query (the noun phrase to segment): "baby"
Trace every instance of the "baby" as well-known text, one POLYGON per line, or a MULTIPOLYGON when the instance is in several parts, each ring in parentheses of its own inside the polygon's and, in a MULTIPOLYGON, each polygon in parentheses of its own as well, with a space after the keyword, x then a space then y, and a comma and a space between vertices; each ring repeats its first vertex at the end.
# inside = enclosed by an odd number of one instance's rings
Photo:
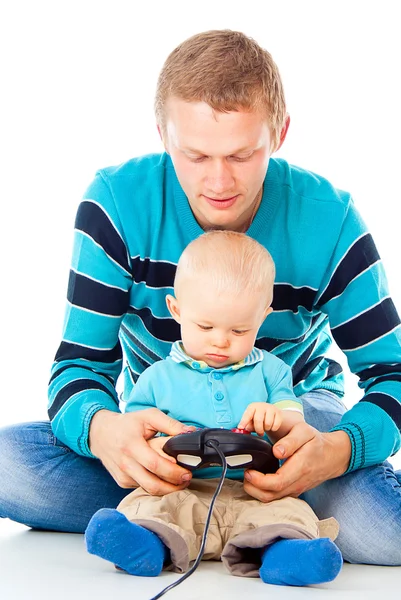
MULTIPOLYGON (((141 375, 127 404, 126 412, 155 407, 188 425, 199 427, 241 428, 276 441, 287 434, 296 423, 303 420, 302 404, 293 393, 291 371, 281 359, 254 346, 258 331, 263 321, 272 311, 273 287, 275 272, 273 260, 265 248, 245 234, 228 231, 209 231, 190 243, 180 257, 174 283, 175 296, 166 295, 167 308, 181 327, 181 341, 175 342, 167 359, 154 364, 141 375)), ((320 522, 307 503, 297 498, 285 498, 265 504, 249 496, 243 489, 243 469, 229 470, 214 508, 204 554, 202 560, 222 560, 232 575, 259 577, 266 583, 300 586, 328 582, 335 578, 342 566, 342 556, 333 541, 338 533, 338 524, 333 518, 320 522)), ((210 501, 217 486, 221 468, 213 467, 194 471, 190 485, 185 489, 162 496, 153 496, 138 487, 124 499, 116 509, 101 509, 92 517, 85 534, 88 551, 112 562, 119 568, 133 575, 156 577, 164 568, 184 573, 199 551, 210 501)), ((163 447, 169 437, 157 436, 149 444, 165 457, 163 447)))

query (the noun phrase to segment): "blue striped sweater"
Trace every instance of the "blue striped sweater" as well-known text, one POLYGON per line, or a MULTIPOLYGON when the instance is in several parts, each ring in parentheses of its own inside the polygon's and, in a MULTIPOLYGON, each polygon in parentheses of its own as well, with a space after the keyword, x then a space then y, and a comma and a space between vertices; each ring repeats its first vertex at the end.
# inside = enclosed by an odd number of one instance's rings
MULTIPOLYGON (((335 188, 324 178, 293 166, 281 159, 271 159, 265 181, 261 205, 247 233, 268 248, 276 264, 273 309, 259 331, 256 346, 277 355, 291 367, 296 396, 320 387, 344 395, 342 368, 325 355, 333 337, 346 356, 351 370, 358 375, 362 399, 346 413, 338 427, 349 434, 352 445, 351 470, 379 463, 400 448, 401 408, 401 333, 400 320, 389 294, 381 261, 372 239, 349 194, 335 188)), ((118 166, 100 170, 86 192, 77 212, 73 253, 63 334, 52 368, 49 390, 49 415, 55 435, 80 455, 92 456, 88 443, 89 426, 93 415, 100 409, 120 411, 115 386, 118 377, 123 370, 124 384, 123 399, 128 397, 140 373, 150 365, 168 355, 172 343, 180 338, 179 325, 169 316, 164 295, 172 293, 176 264, 185 246, 203 232, 193 215, 167 154, 138 157, 118 166)))

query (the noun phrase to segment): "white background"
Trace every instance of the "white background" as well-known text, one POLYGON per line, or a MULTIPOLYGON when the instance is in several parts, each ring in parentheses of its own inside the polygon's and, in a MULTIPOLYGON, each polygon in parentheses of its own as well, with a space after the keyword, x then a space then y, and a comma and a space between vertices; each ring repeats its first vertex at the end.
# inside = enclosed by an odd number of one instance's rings
MULTIPOLYGON (((394 301, 401 309, 401 282, 399 274, 399 187, 401 119, 400 66, 401 48, 397 0, 366 1, 250 0, 238 2, 221 0, 153 2, 115 0, 43 1, 10 2, 0 13, 1 90, 0 100, 1 188, 1 339, 2 389, 0 405, 0 424, 46 418, 46 391, 50 366, 60 341, 75 213, 81 196, 98 168, 122 162, 135 155, 162 150, 154 122, 153 101, 157 76, 167 54, 181 41, 199 31, 218 28, 239 29, 251 36, 272 53, 282 75, 292 121, 287 140, 279 154, 291 162, 327 177, 333 184, 351 192, 376 241, 387 272, 394 301)), ((361 395, 354 376, 347 374, 346 401, 351 406, 361 395)), ((346 368, 343 357, 334 349, 334 353, 346 368)))

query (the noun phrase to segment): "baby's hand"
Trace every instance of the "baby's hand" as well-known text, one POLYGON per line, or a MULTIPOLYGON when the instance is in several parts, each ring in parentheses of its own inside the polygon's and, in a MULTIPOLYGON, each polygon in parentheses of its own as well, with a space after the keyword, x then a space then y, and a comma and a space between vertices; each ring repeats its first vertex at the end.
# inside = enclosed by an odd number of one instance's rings
POLYGON ((277 431, 280 427, 282 423, 282 411, 274 405, 262 402, 256 402, 250 404, 245 411, 238 425, 238 429, 246 429, 249 431, 255 431, 258 435, 263 436, 266 431, 277 431))

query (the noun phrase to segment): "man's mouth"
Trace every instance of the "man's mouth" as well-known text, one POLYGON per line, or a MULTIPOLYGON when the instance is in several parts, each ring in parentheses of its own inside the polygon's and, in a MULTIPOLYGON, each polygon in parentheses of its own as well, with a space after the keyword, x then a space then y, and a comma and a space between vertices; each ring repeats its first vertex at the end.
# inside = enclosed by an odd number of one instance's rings
POLYGON ((204 195, 204 197, 208 203, 212 206, 216 208, 223 209, 230 208, 235 202, 238 197, 238 195, 233 196, 224 198, 217 198, 211 197, 204 195))

